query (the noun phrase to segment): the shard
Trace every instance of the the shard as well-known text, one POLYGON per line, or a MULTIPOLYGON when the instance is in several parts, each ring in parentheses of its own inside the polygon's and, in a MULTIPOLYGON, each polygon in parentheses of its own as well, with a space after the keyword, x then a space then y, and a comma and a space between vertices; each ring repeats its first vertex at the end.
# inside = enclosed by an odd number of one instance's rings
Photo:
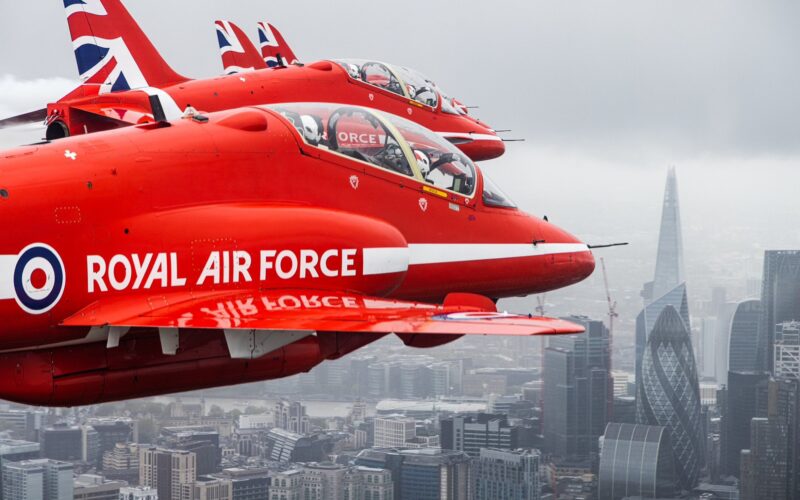
POLYGON ((654 280, 645 284, 642 293, 644 307, 636 319, 636 352, 635 367, 637 379, 639 377, 642 354, 656 319, 667 304, 675 307, 684 321, 686 328, 690 330, 690 325, 683 259, 683 247, 679 201, 675 168, 671 167, 668 171, 663 202, 661 222, 654 280))
POLYGON ((676 175, 673 166, 668 172, 663 204, 655 273, 653 284, 652 298, 659 298, 674 288, 685 280, 683 257, 683 246, 676 175))

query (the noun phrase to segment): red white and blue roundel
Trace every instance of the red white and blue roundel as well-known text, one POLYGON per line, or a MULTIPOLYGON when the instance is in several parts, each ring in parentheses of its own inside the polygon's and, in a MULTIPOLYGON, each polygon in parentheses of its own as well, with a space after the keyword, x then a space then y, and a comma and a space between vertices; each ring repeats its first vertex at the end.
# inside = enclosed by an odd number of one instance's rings
POLYGON ((0 256, 0 269, 3 283, 0 283, 0 299, 14 299, 25 312, 36 315, 45 313, 53 308, 59 302, 64 291, 66 280, 65 268, 62 260, 58 253, 51 246, 41 243, 35 243, 26 247, 16 256, 0 256))

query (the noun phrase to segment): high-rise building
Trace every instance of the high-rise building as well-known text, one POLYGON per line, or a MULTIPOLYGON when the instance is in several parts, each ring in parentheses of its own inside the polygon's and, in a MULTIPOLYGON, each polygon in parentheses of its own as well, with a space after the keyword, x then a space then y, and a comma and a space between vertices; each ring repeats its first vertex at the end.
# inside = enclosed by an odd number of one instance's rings
POLYGON ((668 171, 663 201, 654 280, 645 284, 641 295, 645 306, 636 319, 635 342, 636 346, 635 371, 638 380, 640 374, 641 360, 648 339, 656 320, 665 306, 670 305, 677 309, 680 315, 684 319, 687 330, 691 329, 689 320, 688 301, 686 296, 682 233, 680 218, 680 211, 675 168, 671 167, 668 171))
POLYGON ((74 495, 73 474, 73 467, 71 463, 47 459, 37 459, 18 462, 3 462, 2 468, 3 482, 3 500, 72 500, 74 495))
MULTIPOLYGON (((758 386, 756 402, 758 416, 751 421, 751 436, 750 451, 753 462, 749 472, 756 484, 770 483, 770 491, 783 491, 783 497, 775 496, 774 498, 794 499, 800 497, 800 465, 798 461, 800 450, 799 428, 800 412, 800 381, 787 378, 770 378, 758 386), (759 418, 768 420, 766 424, 760 423, 756 430, 753 423, 759 418), (752 440, 755 433, 762 437, 761 442, 755 444, 752 440)), ((758 491, 761 496, 766 489, 759 486, 758 491)), ((762 498, 773 498, 768 495, 762 498)))
POLYGON ((118 443, 112 450, 108 451, 103 454, 103 475, 109 479, 113 479, 123 481, 130 483, 137 483, 139 476, 139 452, 138 445, 134 444, 127 444, 118 443))
POLYGON ((197 426, 185 426, 183 427, 166 427, 162 428, 158 444, 168 449, 183 450, 195 453, 196 457, 196 467, 198 476, 210 474, 218 471, 221 461, 221 450, 219 444, 220 437, 218 432, 211 427, 197 426))
POLYGON ((299 402, 277 401, 273 410, 275 423, 275 427, 299 434, 305 434, 310 432, 310 421, 307 415, 305 406, 299 402))
POLYGON ((630 497, 639 498, 669 498, 674 496, 678 480, 668 431, 665 427, 637 424, 609 423, 604 434, 602 448, 600 455, 598 496, 599 500, 617 500, 630 497))
POLYGON ((737 306, 730 325, 728 356, 728 372, 757 372, 759 368, 758 357, 758 340, 759 336, 758 329, 762 310, 760 300, 751 299, 740 302, 737 306))
POLYGON ((96 467, 101 466, 101 459, 99 435, 93 427, 88 425, 81 426, 81 460, 84 462, 89 463, 96 467))
POLYGON ((24 440, 38 442, 39 438, 38 434, 45 417, 44 412, 40 411, 21 410, 11 409, 12 410, 0 411, 0 424, 4 429, 12 432, 13 437, 24 440))
POLYGON ((540 455, 538 451, 517 451, 483 448, 473 463, 474 495, 474 500, 539 500, 541 491, 539 477, 540 455))
MULTIPOLYGON (((37 442, 5 439, 0 441, 0 466, 6 462, 17 462, 27 460, 36 459, 40 457, 40 444, 37 442)), ((2 499, 2 493, 3 489, 2 482, 2 475, 0 472, 0 499, 2 499)))
POLYGON ((390 470, 394 488, 393 496, 394 500, 466 500, 471 498, 470 457, 462 452, 437 449, 391 450, 368 449, 360 452, 355 461, 356 465, 390 470))
POLYGON ((641 362, 648 339, 651 334, 657 319, 666 306, 671 306, 675 308, 686 325, 687 330, 690 330, 690 322, 687 292, 685 283, 680 283, 664 294, 647 303, 641 312, 637 316, 635 326, 635 348, 636 346, 635 375, 637 381, 640 376, 641 362))
POLYGON ((759 371, 773 372, 773 355, 774 337, 776 325, 789 321, 800 321, 800 250, 789 250, 785 251, 765 251, 761 302, 763 311, 758 331, 758 353, 759 371))
POLYGON ((789 436, 789 431, 785 423, 773 419, 760 417, 751 419, 751 449, 742 451, 741 468, 741 500, 789 500, 787 486, 788 480, 787 443, 789 436))
POLYGON ((722 420, 721 451, 721 468, 724 474, 739 477, 741 451, 750 448, 750 422, 757 414, 757 397, 759 385, 763 384, 768 378, 767 374, 751 372, 735 372, 731 371, 728 375, 728 384, 722 420))
POLYGON ((89 420, 87 423, 97 434, 97 455, 96 462, 98 467, 102 470, 102 462, 104 453, 114 450, 115 446, 120 443, 129 443, 138 441, 138 424, 135 419, 117 417, 119 418, 98 418, 89 420))
POLYGON ((192 452, 181 450, 169 450, 153 446, 147 447, 143 446, 139 448, 140 454, 139 458, 140 470, 139 483, 143 486, 156 488, 159 498, 167 498, 180 499, 183 491, 182 484, 193 484, 196 480, 196 455, 192 452))
POLYGON ((406 442, 412 440, 416 435, 416 423, 414 419, 400 416, 396 416, 376 417, 374 421, 374 446, 378 448, 403 448, 406 442))
POLYGON ((441 448, 448 450, 462 451, 473 457, 479 457, 481 448, 493 448, 507 450, 519 448, 519 434, 518 427, 510 424, 505 415, 485 414, 473 415, 457 415, 440 420, 441 448))
POLYGON ((776 327, 774 349, 774 373, 776 377, 781 378, 783 377, 795 380, 800 380, 800 321, 792 321, 778 324, 776 327))
POLYGON ((545 437, 545 451, 561 457, 587 455, 597 451, 597 439, 602 435, 613 408, 613 381, 611 377, 609 333, 603 322, 582 317, 569 317, 569 321, 581 324, 586 328, 586 334, 551 337, 544 355, 543 380, 543 433, 545 437))
POLYGON ((652 289, 653 297, 659 297, 663 295, 685 281, 682 234, 676 173, 673 166, 668 171, 663 203, 655 273, 652 289))
POLYGON ((689 334, 684 321, 673 306, 667 305, 660 314, 650 335, 642 358, 641 377, 637 384, 637 423, 667 427, 676 464, 678 483, 682 489, 690 490, 696 485, 703 463, 705 452, 705 438, 701 416, 701 407, 698 381, 694 356, 689 334))
POLYGON ((42 457, 55 460, 72 461, 82 460, 84 447, 83 444, 83 430, 79 427, 71 427, 64 425, 59 425, 43 429, 40 433, 41 453, 42 457))

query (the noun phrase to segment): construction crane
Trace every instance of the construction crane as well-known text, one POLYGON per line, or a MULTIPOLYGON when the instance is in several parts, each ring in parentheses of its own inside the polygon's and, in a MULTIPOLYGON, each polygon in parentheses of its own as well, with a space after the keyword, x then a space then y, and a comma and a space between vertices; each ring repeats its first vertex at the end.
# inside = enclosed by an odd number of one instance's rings
MULTIPOLYGON (((535 311, 538 316, 543 317, 545 316, 545 306, 546 294, 540 294, 536 296, 537 306, 535 307, 535 311)), ((542 368, 544 363, 544 353, 546 345, 545 335, 540 335, 541 361, 542 368)))
MULTIPOLYGON (((611 298, 604 258, 600 258, 604 284, 608 307, 608 320, 609 338, 608 347, 609 351, 608 356, 609 369, 609 374, 612 374, 613 364, 613 327, 614 319, 620 315, 616 312, 617 302, 611 298)), ((608 390, 608 403, 607 414, 609 418, 613 417, 614 409, 613 407, 614 395, 613 381, 608 390)), ((611 376, 613 380, 613 374, 611 376)))
POLYGON ((600 259, 603 276, 604 284, 608 306, 608 321, 609 335, 610 339, 613 339, 613 325, 614 319, 620 315, 616 312, 617 302, 612 299, 609 288, 606 268, 603 256, 600 259))

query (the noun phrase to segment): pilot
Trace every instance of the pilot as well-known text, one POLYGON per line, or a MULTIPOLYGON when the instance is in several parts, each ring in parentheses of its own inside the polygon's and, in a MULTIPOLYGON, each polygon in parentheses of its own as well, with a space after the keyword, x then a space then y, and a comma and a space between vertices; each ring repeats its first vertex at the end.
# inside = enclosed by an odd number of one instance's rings
POLYGON ((322 121, 319 117, 312 115, 301 115, 302 132, 305 140, 311 145, 317 146, 323 143, 323 131, 324 129, 322 121))
POLYGON ((184 111, 182 118, 192 118, 198 114, 198 112, 192 105, 187 103, 187 105, 184 111))
POLYGON ((427 153, 423 151, 418 149, 414 149, 413 152, 415 156, 417 163, 423 178, 427 180, 428 175, 430 172, 430 158, 427 153))
POLYGON ((350 77, 354 79, 359 80, 361 79, 361 74, 359 66, 353 63, 347 63, 347 69, 350 76, 350 77))

